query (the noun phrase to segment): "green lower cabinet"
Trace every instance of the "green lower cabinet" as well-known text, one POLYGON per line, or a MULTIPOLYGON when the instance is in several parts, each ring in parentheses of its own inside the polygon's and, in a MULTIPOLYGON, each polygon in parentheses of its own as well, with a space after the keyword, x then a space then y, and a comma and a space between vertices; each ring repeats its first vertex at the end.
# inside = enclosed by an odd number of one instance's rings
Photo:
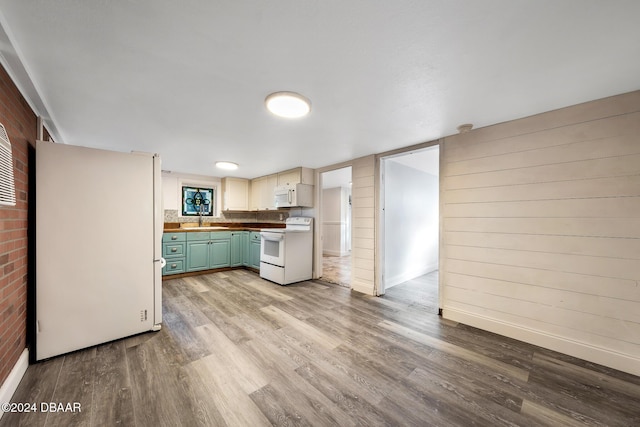
POLYGON ((261 237, 259 232, 251 232, 250 235, 249 261, 248 266, 256 269, 260 269, 260 259, 261 241, 261 237))
POLYGON ((220 232, 211 232, 210 264, 210 268, 219 268, 230 267, 231 261, 231 232, 225 231, 220 232))
POLYGON ((162 239, 162 248, 163 258, 165 258, 166 264, 162 269, 162 275, 169 275, 183 273, 185 272, 185 249, 186 241, 184 233, 164 233, 162 239))
POLYGON ((187 234, 186 238, 187 242, 187 247, 186 260, 187 264, 186 269, 187 272, 229 267, 230 265, 230 248, 231 232, 194 232, 187 234))
POLYGON ((185 273, 185 265, 184 267, 185 257, 175 259, 166 259, 166 264, 162 271, 162 275, 168 275, 181 273, 185 273))
POLYGON ((212 240, 210 245, 209 260, 209 268, 221 268, 230 266, 230 239, 226 239, 222 240, 212 240))
POLYGON ((242 265, 245 266, 249 266, 250 260, 250 232, 248 231, 244 231, 243 230, 241 239, 242 241, 242 265))
POLYGON ((209 268, 209 255, 210 243, 208 239, 207 241, 193 241, 187 243, 187 271, 192 271, 205 270, 209 268))
POLYGON ((166 275, 230 267, 250 267, 256 269, 260 269, 260 249, 261 239, 260 232, 238 231, 221 231, 199 232, 176 232, 163 234, 163 256, 167 263, 161 274, 166 275))
POLYGON ((235 232, 231 232, 230 243, 230 267, 238 267, 243 265, 243 241, 242 239, 244 231, 237 231, 235 232))

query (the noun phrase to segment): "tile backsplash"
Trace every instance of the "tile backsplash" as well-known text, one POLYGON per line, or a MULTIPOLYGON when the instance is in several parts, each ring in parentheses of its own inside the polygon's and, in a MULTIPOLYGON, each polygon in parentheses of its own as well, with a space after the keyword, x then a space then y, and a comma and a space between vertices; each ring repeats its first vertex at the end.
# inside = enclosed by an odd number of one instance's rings
MULTIPOLYGON (((276 223, 284 223, 284 220, 289 216, 289 212, 277 211, 260 211, 258 212, 221 212, 219 217, 205 217, 204 221, 208 223, 225 222, 225 223, 232 222, 246 223, 257 222, 263 223, 267 222, 276 223)), ((164 212, 164 222, 178 223, 181 222, 194 222, 198 221, 198 217, 180 217, 178 210, 165 209, 164 212)))

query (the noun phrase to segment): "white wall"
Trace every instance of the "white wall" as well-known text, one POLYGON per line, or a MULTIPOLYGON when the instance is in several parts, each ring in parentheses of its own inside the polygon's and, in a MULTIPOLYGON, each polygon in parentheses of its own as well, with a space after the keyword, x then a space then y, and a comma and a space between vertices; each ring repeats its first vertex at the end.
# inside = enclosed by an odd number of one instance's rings
POLYGON ((635 374, 640 376, 640 91, 638 91, 488 127, 445 138, 442 144, 441 195, 443 199, 443 245, 440 270, 444 317, 635 374))
POLYGON ((439 177, 388 159, 384 163, 384 285, 386 289, 438 269, 439 189, 439 177))
POLYGON ((216 193, 216 204, 218 215, 221 207, 221 179, 216 177, 200 175, 162 172, 162 179, 163 205, 163 210, 177 210, 181 213, 181 188, 182 184, 210 185, 217 188, 216 193))

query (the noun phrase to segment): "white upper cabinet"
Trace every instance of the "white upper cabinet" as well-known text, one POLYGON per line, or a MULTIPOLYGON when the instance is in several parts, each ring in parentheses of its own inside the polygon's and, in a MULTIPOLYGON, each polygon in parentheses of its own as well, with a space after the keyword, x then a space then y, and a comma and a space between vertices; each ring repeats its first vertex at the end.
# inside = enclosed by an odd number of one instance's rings
POLYGON ((262 192, 263 192, 266 185, 266 177, 256 178, 251 180, 250 189, 250 210, 260 210, 262 202, 261 200, 262 196, 262 192))
POLYGON ((222 179, 223 201, 223 211, 245 211, 249 210, 249 179, 239 178, 227 177, 222 179))
POLYGON ((277 175, 277 185, 298 184, 298 183, 314 185, 314 170, 309 168, 299 167, 293 169, 285 171, 279 172, 277 175))
POLYGON ((314 169, 300 167, 292 169, 275 174, 252 179, 250 182, 250 187, 249 206, 250 210, 276 210, 275 201, 274 190, 276 186, 291 184, 296 184, 300 183, 314 185, 314 169))
POLYGON ((275 209, 274 202, 274 189, 277 184, 277 174, 272 174, 274 175, 265 176, 253 179, 251 182, 250 210, 271 210, 275 209))

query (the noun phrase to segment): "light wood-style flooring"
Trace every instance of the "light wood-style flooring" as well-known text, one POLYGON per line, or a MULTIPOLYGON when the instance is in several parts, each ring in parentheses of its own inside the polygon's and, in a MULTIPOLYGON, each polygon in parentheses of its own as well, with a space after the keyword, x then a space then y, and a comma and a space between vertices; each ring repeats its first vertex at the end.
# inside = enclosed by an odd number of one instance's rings
POLYGON ((339 286, 313 281, 283 287, 261 279, 254 272, 236 270, 164 282, 164 324, 162 330, 112 342, 30 366, 14 397, 14 402, 80 402, 82 413, 5 413, 0 426, 269 426, 640 426, 640 378, 445 320, 401 294, 401 284, 380 298, 361 295, 339 286))
POLYGON ((351 255, 339 256, 330 256, 324 255, 323 260, 322 280, 331 283, 350 288, 351 286, 351 255))
POLYGON ((436 271, 417 277, 390 288, 386 289, 384 297, 387 300, 403 304, 412 309, 425 313, 438 314, 438 271, 436 271))

